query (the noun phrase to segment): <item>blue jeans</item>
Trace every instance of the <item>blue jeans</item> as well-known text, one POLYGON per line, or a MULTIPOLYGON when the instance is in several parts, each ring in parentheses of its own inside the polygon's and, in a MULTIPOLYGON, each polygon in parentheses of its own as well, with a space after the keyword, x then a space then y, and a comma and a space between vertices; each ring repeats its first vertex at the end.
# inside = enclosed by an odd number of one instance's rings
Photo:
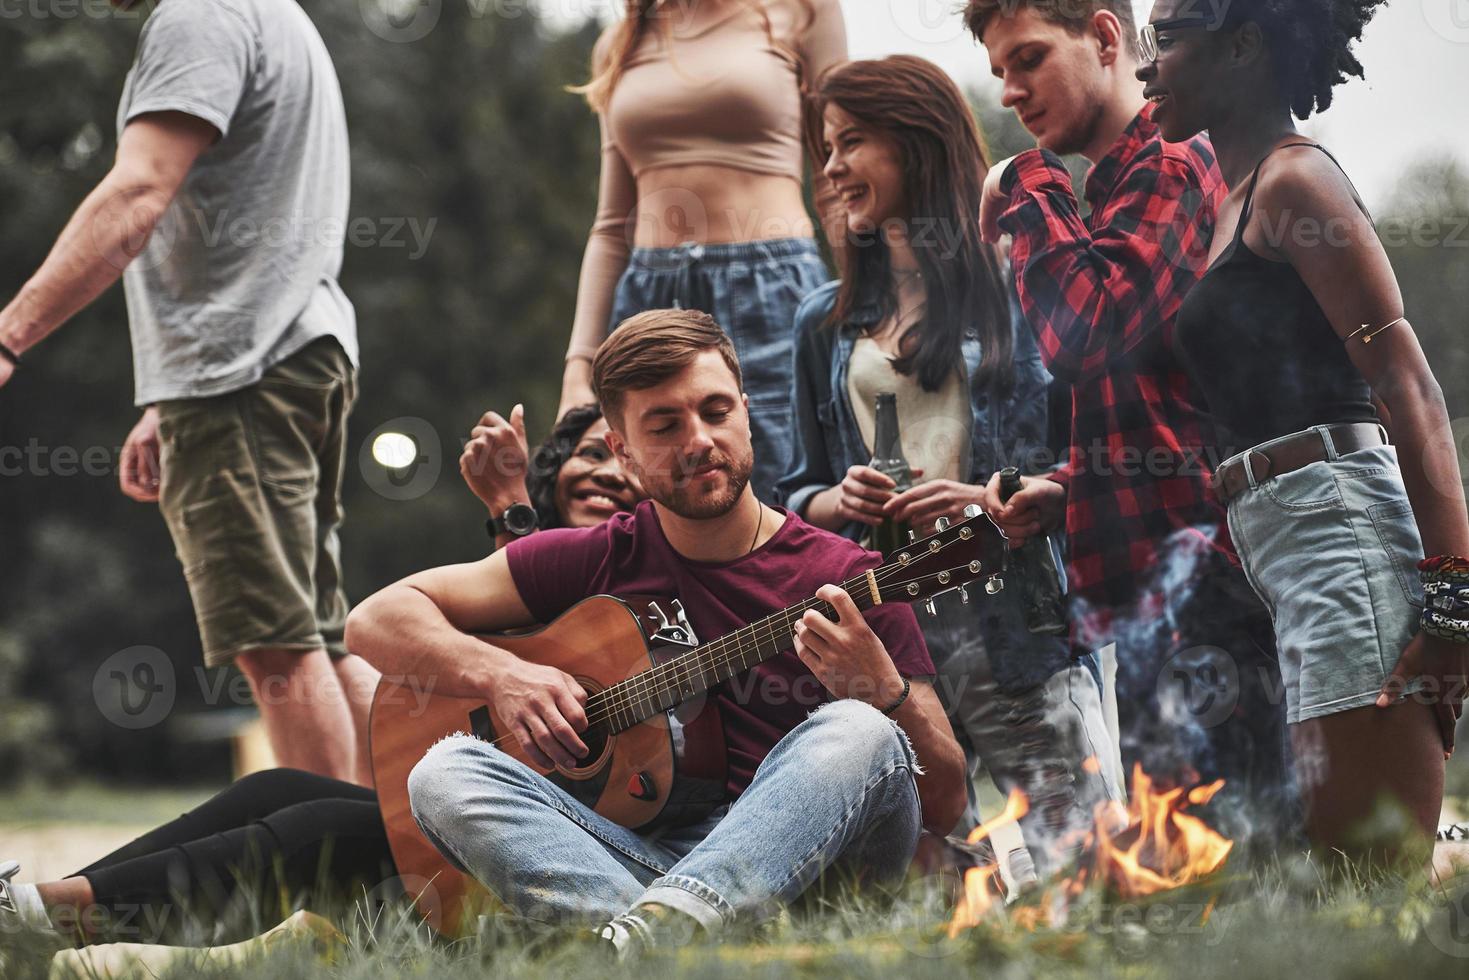
POLYGON ((783 473, 791 452, 793 427, 790 397, 792 380, 795 313, 801 301, 829 278, 814 239, 792 238, 725 244, 687 244, 673 248, 635 248, 615 291, 609 331, 631 316, 646 310, 677 307, 708 312, 732 339, 740 362, 745 392, 749 395, 754 461, 751 484, 760 500, 775 503, 774 485, 783 473))
POLYGON ((966 834, 982 821, 973 777, 982 765, 1003 794, 1019 788, 1030 800, 1030 810, 1020 822, 1025 844, 1039 873, 1048 874, 1074 858, 1099 802, 1127 800, 1119 750, 1105 722, 1100 680, 1093 654, 1049 672, 1043 681, 1021 689, 1000 682, 990 637, 1003 633, 1001 621, 1018 617, 1020 623, 1008 622, 1014 654, 1023 654, 1021 633, 1037 646, 1065 641, 1027 634, 1018 602, 1001 603, 1020 591, 1012 586, 996 597, 976 596, 968 606, 953 592, 935 599, 935 617, 920 608, 917 616, 936 666, 935 689, 966 757, 970 777, 968 807, 955 833, 966 834))
POLYGON ((690 915, 711 933, 738 920, 758 923, 801 894, 829 869, 852 870, 875 884, 901 880, 913 856, 921 824, 915 777, 917 766, 905 733, 875 708, 845 699, 819 708, 775 745, 740 798, 699 824, 642 835, 601 817, 548 780, 498 749, 469 736, 454 736, 436 744, 410 773, 409 788, 413 814, 424 834, 452 864, 476 878, 517 915, 542 922, 607 921, 642 902, 658 903, 690 915))

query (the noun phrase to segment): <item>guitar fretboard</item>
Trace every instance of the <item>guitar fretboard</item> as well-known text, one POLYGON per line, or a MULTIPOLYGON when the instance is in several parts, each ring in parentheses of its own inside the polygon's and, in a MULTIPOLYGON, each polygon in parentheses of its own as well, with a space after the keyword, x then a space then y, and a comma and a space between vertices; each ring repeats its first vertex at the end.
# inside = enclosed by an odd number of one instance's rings
MULTIPOLYGON (((816 610, 834 621, 836 612, 830 604, 814 598, 780 611, 590 696, 586 708, 589 717, 601 717, 612 733, 622 732, 658 714, 667 711, 730 678, 794 647, 794 625, 807 611, 816 610)), ((860 611, 874 606, 870 578, 865 574, 841 584, 860 611)))

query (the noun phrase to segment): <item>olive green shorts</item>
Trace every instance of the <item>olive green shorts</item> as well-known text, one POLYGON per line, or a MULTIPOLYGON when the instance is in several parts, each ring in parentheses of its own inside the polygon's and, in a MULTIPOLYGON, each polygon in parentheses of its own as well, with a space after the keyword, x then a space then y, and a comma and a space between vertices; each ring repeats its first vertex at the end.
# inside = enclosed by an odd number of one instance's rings
POLYGON ((339 344, 331 337, 316 340, 271 369, 253 386, 215 397, 158 402, 161 467, 160 505, 190 590, 207 666, 227 665, 236 655, 258 649, 311 651, 324 648, 335 657, 346 654, 342 641, 348 606, 342 583, 338 530, 342 520, 341 489, 346 458, 347 419, 356 395, 355 371, 339 344))

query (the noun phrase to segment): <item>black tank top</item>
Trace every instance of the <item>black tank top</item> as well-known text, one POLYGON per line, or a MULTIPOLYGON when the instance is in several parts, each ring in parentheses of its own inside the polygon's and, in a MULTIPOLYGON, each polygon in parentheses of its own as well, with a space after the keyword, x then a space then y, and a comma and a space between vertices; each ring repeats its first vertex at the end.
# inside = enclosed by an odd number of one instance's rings
MULTIPOLYGON (((1227 444, 1236 452, 1316 425, 1378 421, 1369 386, 1348 357, 1345 346, 1305 282, 1291 264, 1271 261, 1257 255, 1243 241, 1263 160, 1252 177, 1233 241, 1183 302, 1177 319, 1176 344, 1184 369, 1200 388, 1227 444)), ((1324 148, 1309 142, 1286 146, 1314 146, 1336 162, 1324 148)))

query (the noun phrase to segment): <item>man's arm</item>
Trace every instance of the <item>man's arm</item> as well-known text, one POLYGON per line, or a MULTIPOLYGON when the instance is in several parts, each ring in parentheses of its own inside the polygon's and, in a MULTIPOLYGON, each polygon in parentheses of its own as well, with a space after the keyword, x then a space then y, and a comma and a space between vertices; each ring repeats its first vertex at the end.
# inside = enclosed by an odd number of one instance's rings
POLYGON ((199 155, 220 136, 212 124, 182 112, 158 112, 140 116, 124 127, 113 168, 84 200, 61 233, 42 266, 0 314, 0 341, 19 354, 35 345, 90 303, 121 276, 123 269, 141 251, 199 155))
POLYGON ((963 814, 967 801, 965 786, 967 771, 965 757, 931 682, 927 680, 912 680, 909 698, 891 717, 907 735, 923 771, 916 779, 925 830, 943 836, 952 832, 963 814))
MULTIPOLYGON (((904 682, 881 638, 877 636, 847 593, 837 586, 829 585, 817 591, 816 597, 831 604, 840 617, 834 624, 815 611, 808 611, 795 625, 796 654, 836 699, 854 698, 884 710, 900 698, 904 682)), ((930 681, 913 678, 908 696, 892 716, 909 740, 923 774, 915 774, 924 828, 942 836, 952 831, 967 804, 965 758, 930 681)))
POLYGON ((1093 232, 1082 219, 1070 176, 1058 156, 1045 151, 1030 151, 1019 156, 994 179, 1003 209, 997 226, 1013 237, 1011 257, 1026 318, 1035 332, 1045 363, 1053 375, 1069 383, 1102 372, 1110 360, 1158 339, 1162 323, 1170 318, 1204 267, 1216 207, 1191 167, 1171 156, 1133 168, 1101 214, 1092 217, 1093 232))
POLYGON ((586 730, 585 692, 573 678, 558 669, 532 664, 469 634, 473 632, 498 632, 531 625, 534 620, 516 586, 503 550, 479 562, 438 568, 415 574, 374 594, 352 611, 346 625, 345 645, 387 676, 405 678, 438 696, 489 699, 533 762, 547 770, 557 763, 572 767, 588 750, 575 733, 586 730))

